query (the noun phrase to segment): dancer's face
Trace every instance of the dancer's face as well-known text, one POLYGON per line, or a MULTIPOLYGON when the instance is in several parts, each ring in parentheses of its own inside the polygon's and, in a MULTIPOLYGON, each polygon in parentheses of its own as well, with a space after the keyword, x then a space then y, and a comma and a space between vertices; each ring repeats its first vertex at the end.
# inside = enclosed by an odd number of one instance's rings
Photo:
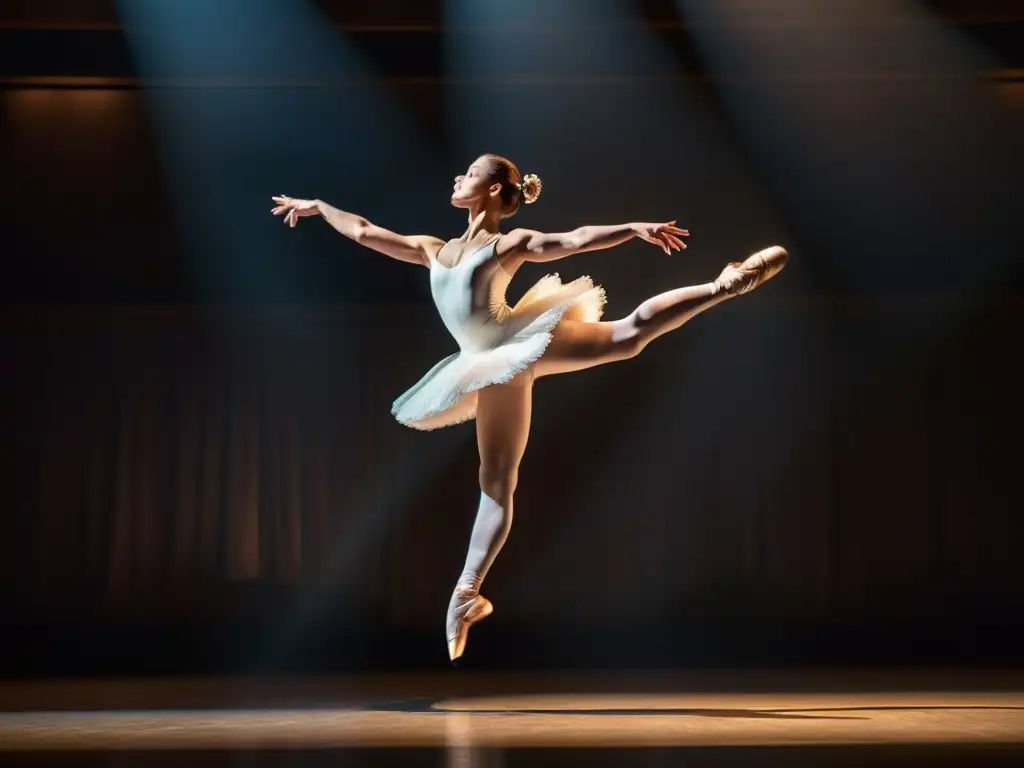
POLYGON ((457 176, 454 181, 451 204, 458 208, 468 208, 476 206, 485 207, 492 202, 500 204, 500 197, 501 185, 492 180, 493 169, 491 160, 485 156, 481 156, 471 164, 464 174, 457 176))

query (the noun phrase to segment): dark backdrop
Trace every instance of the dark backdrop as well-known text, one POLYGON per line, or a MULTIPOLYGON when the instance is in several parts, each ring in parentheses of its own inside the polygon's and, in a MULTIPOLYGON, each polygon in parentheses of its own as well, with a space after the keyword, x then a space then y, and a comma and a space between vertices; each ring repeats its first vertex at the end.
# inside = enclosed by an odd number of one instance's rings
MULTIPOLYGON (((544 228, 613 220, 677 218, 694 232, 689 251, 669 259, 641 243, 560 263, 563 276, 590 273, 609 290, 608 316, 621 316, 652 292, 713 278, 724 262, 775 241, 791 247, 793 265, 764 290, 705 315, 628 363, 540 382, 511 538, 487 584, 498 613, 472 636, 470 663, 523 665, 1020 660, 1024 600, 1020 572, 1020 396, 1019 187, 1013 137, 1024 134, 1024 84, 1011 78, 977 83, 970 93, 993 107, 992 121, 917 132, 920 160, 951 160, 904 173, 905 140, 860 147, 840 109, 862 93, 810 82, 789 92, 822 107, 821 127, 847 131, 848 173, 764 161, 707 82, 693 81, 671 116, 642 111, 632 85, 535 83, 507 96, 562 107, 557 125, 534 113, 529 136, 505 136, 506 150, 548 182, 543 198, 517 223, 544 228), (885 170, 871 185, 866 162, 885 170)), ((4 271, 1 327, 6 432, 0 546, 5 674, 80 671, 361 667, 440 664, 446 597, 459 571, 477 498, 472 425, 424 435, 398 426, 389 416, 390 401, 453 347, 429 303, 425 271, 356 249, 313 220, 288 233, 268 214, 270 194, 318 195, 401 230, 458 235, 461 219, 445 207, 447 179, 473 158, 441 131, 444 81, 393 83, 396 103, 419 120, 416 151, 300 131, 278 143, 266 128, 239 135, 259 109, 313 110, 340 122, 344 94, 328 89, 195 88, 178 92, 199 126, 179 127, 178 140, 225 128, 190 157, 195 167, 168 166, 147 93, 130 86, 51 88, 19 80, 3 89, 4 271), (182 179, 214 179, 216 197, 198 181, 196 201, 180 198, 182 179)), ((932 110, 935 83, 890 85, 886 95, 932 110)), ((524 268, 515 295, 548 269, 524 268)))

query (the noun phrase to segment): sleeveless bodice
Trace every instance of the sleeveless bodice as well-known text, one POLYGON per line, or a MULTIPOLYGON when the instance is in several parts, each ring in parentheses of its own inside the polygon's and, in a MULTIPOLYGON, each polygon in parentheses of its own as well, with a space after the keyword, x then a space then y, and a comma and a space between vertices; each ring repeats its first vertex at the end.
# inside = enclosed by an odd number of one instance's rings
POLYGON ((393 402, 392 413, 400 423, 418 429, 435 429, 475 418, 479 391, 491 386, 508 383, 525 372, 544 355, 556 328, 563 321, 596 322, 600 319, 605 293, 586 276, 563 285, 557 275, 548 275, 540 279, 510 308, 506 302, 506 292, 511 276, 496 256, 496 243, 492 242, 464 256, 450 268, 434 258, 429 267, 431 293, 439 314, 460 349, 438 362, 413 386, 393 402))
POLYGON ((432 296, 442 320, 462 351, 480 351, 492 348, 500 343, 506 331, 502 324, 508 317, 511 311, 506 302, 506 291, 511 277, 501 265, 495 253, 496 245, 495 241, 467 255, 452 267, 446 267, 435 258, 430 265, 430 280, 432 296))

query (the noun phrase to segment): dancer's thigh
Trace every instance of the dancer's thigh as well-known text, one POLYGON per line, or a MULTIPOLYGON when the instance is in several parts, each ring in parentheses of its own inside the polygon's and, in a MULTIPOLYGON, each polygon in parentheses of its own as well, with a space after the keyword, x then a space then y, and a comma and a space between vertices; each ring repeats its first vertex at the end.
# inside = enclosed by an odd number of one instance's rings
POLYGON ((525 450, 529 435, 532 407, 532 371, 525 371, 510 383, 488 386, 479 391, 476 419, 477 437, 482 474, 494 474, 505 475, 516 471, 525 450))
POLYGON ((554 329, 552 340, 544 354, 534 365, 535 377, 541 377, 585 369, 634 357, 640 348, 640 334, 625 320, 611 322, 599 322, 563 321, 554 329))

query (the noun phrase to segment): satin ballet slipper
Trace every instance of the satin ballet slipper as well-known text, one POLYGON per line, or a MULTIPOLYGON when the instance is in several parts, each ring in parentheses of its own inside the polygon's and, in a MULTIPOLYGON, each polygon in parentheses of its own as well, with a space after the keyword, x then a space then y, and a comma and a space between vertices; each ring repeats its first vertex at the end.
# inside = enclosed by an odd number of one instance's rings
POLYGON ((456 595, 463 599, 458 602, 454 609, 454 618, 450 608, 449 619, 455 618, 455 629, 447 638, 449 657, 453 662, 463 655, 469 630, 472 625, 480 622, 493 612, 493 604, 486 598, 474 591, 456 589, 456 595))
POLYGON ((736 296, 750 292, 780 272, 788 261, 788 253, 782 247, 774 246, 749 256, 742 262, 731 262, 715 281, 715 286, 729 296, 736 296))

